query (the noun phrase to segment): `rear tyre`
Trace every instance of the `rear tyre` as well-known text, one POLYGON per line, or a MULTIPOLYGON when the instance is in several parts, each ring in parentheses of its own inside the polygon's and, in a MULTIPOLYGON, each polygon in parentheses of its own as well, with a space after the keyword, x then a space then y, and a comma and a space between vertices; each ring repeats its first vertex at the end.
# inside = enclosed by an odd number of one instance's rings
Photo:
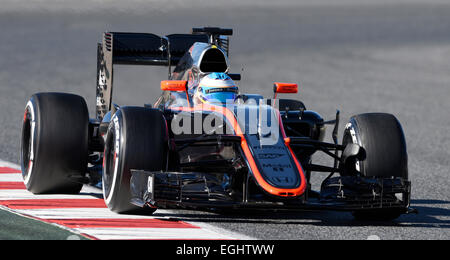
POLYGON ((76 194, 81 190, 82 184, 75 181, 86 174, 88 153, 88 130, 89 118, 88 109, 85 100, 80 96, 62 93, 39 93, 32 96, 26 106, 22 130, 21 153, 21 165, 24 182, 28 190, 35 194, 63 193, 76 194))
MULTIPOLYGON (((112 119, 108 129, 105 145, 103 169, 103 190, 105 202, 109 209, 117 213, 128 213, 143 210, 130 203, 131 197, 130 187, 131 171, 133 169, 152 171, 160 171, 166 169, 167 154, 167 144, 168 138, 166 122, 164 117, 160 110, 137 107, 123 107, 116 112, 112 119)), ((152 213, 156 209, 146 209, 146 211, 152 213)))
MULTIPOLYGON (((350 143, 355 143, 362 147, 364 154, 364 160, 354 162, 344 166, 344 171, 342 175, 347 176, 359 175, 365 177, 378 177, 383 178, 400 177, 408 180, 407 153, 406 142, 402 128, 398 120, 392 114, 378 113, 368 113, 366 114, 356 115, 351 118, 345 129, 343 140, 343 145, 350 143)), ((355 211, 353 214, 356 219, 365 220, 390 220, 398 218, 405 211, 400 209, 375 209, 366 211, 355 211)))

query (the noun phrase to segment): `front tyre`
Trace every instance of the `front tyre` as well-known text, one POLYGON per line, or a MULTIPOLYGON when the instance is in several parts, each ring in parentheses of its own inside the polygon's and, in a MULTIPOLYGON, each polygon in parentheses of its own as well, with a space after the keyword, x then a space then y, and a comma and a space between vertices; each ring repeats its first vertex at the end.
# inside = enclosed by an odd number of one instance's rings
MULTIPOLYGON (((400 123, 392 114, 378 113, 367 113, 353 116, 350 121, 346 126, 343 139, 343 146, 353 142, 363 148, 364 154, 362 160, 356 160, 344 166, 343 176, 354 176, 358 175, 363 177, 388 179, 391 178, 403 178, 406 182, 408 178, 407 151, 405 137, 400 123)), ((352 212, 355 218, 361 220, 392 220, 398 218, 401 214, 405 212, 405 209, 382 209, 363 210, 352 212)))
POLYGON ((116 112, 112 119, 107 132, 105 146, 103 168, 103 190, 105 202, 109 209, 117 213, 127 213, 141 209, 130 203, 131 197, 130 187, 131 173, 132 169, 152 171, 166 170, 168 134, 166 122, 162 113, 158 110, 139 107, 123 107, 116 112))

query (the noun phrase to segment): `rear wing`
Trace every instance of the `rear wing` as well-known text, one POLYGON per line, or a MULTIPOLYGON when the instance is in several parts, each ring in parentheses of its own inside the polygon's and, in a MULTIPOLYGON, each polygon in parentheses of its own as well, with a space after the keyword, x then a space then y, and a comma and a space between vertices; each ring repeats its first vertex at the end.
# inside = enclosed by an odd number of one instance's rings
POLYGON ((104 33, 103 44, 103 54, 107 53, 109 55, 104 58, 111 58, 113 64, 134 65, 145 65, 168 66, 171 64, 177 64, 186 51, 196 42, 208 42, 208 37, 204 35, 178 34, 174 34, 163 37, 148 33, 129 33, 118 32, 114 33, 104 33))
POLYGON ((98 43, 97 54, 97 70, 96 117, 101 120, 107 112, 111 109, 113 81, 113 68, 115 64, 126 65, 142 65, 165 66, 169 66, 169 75, 171 65, 176 65, 189 48, 196 42, 203 42, 208 43, 208 35, 202 34, 174 34, 163 37, 149 33, 106 32, 103 35, 102 43, 98 43))

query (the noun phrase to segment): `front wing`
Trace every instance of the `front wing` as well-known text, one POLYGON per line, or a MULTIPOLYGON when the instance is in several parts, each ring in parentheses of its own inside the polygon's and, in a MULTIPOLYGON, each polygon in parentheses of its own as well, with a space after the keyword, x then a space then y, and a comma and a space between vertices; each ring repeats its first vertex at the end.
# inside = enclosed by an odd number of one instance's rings
MULTIPOLYGON (((303 196, 295 198, 276 197, 262 197, 258 199, 253 198, 248 194, 235 194, 233 190, 227 189, 227 180, 218 175, 214 174, 195 172, 188 173, 174 172, 151 172, 133 169, 131 181, 132 203, 141 207, 173 208, 208 209, 226 208, 237 209, 274 209, 297 210, 325 210, 352 211, 382 209, 396 209, 408 214, 410 199, 410 182, 400 178, 390 179, 379 179, 359 177, 335 177, 322 185, 322 190, 319 196, 303 196)), ((250 189, 244 189, 246 193, 250 189)))

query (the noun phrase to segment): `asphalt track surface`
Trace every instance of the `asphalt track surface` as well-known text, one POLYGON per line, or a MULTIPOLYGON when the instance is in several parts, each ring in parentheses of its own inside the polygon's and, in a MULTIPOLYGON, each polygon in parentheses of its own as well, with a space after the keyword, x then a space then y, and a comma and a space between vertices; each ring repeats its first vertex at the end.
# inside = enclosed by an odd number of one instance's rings
MULTIPOLYGON (((323 212, 237 214, 226 216, 203 212, 185 211, 173 211, 171 217, 192 223, 204 223, 255 238, 264 239, 362 239, 375 236, 381 239, 450 239, 450 150, 450 5, 442 1, 346 1, 342 3, 319 1, 315 4, 304 1, 282 1, 278 4, 240 4, 236 1, 198 8, 178 1, 172 6, 157 2, 154 6, 147 4, 142 8, 130 6, 123 7, 117 2, 110 9, 97 3, 92 6, 62 5, 24 6, 8 0, 0 16, 0 159, 14 163, 18 163, 22 114, 27 100, 34 92, 55 91, 76 93, 86 98, 90 111, 95 111, 96 45, 103 31, 123 31, 152 32, 161 35, 188 32, 191 27, 208 26, 232 27, 235 31, 231 44, 231 72, 242 73, 241 91, 261 93, 270 97, 272 81, 300 82, 300 91, 297 97, 305 102, 307 107, 331 119, 338 108, 342 115, 341 135, 345 123, 351 115, 367 112, 386 112, 395 114, 403 125, 408 145, 410 178, 413 184, 412 206, 420 211, 418 215, 404 215, 394 222, 356 222, 349 213, 323 212)), ((167 78, 167 68, 133 67, 121 67, 115 71, 114 102, 123 105, 140 105, 154 101, 159 95, 159 81, 167 78)), ((317 189, 323 175, 317 174, 312 181, 317 189)), ((327 162, 323 156, 316 156, 316 162, 327 162)))

